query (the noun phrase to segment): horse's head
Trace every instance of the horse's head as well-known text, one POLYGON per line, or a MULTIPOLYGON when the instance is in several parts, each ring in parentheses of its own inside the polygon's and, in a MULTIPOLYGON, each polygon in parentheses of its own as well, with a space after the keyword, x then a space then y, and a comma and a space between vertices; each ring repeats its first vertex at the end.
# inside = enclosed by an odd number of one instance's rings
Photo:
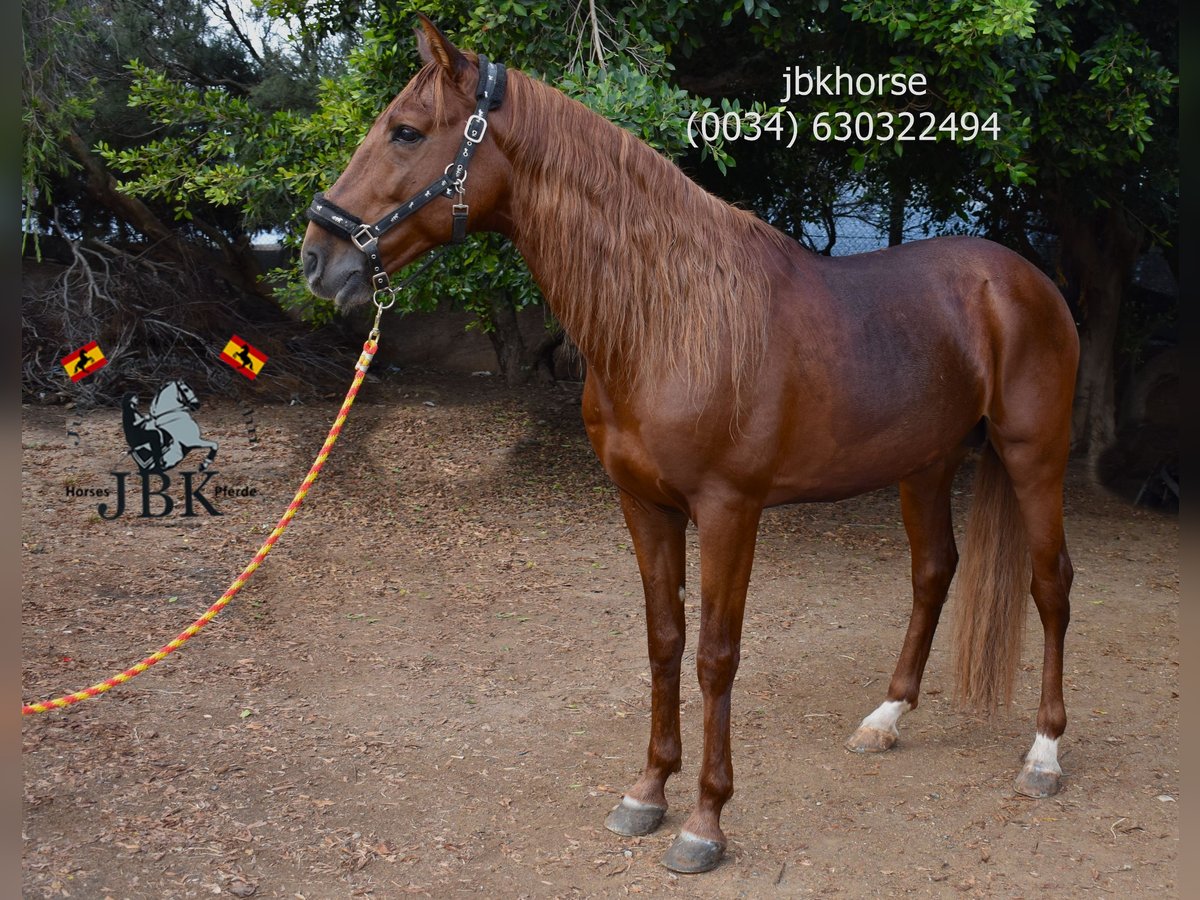
POLYGON ((180 410, 194 411, 199 408, 200 403, 196 394, 184 380, 176 379, 165 384, 159 390, 151 402, 150 412, 153 417, 180 410))
POLYGON ((198 410, 201 404, 198 397, 188 383, 182 380, 178 380, 172 383, 176 386, 178 399, 181 407, 191 411, 198 410))
POLYGON ((423 15, 417 32, 419 52, 426 65, 380 115, 335 184, 314 200, 302 250, 304 269, 311 291, 346 309, 369 300, 374 290, 387 285, 386 273, 394 272, 430 249, 452 240, 456 215, 471 231, 502 229, 507 220, 503 204, 510 167, 488 132, 501 124, 504 83, 504 68, 494 64, 481 71, 479 58, 461 52, 423 15), (479 95, 490 83, 488 98, 479 95))

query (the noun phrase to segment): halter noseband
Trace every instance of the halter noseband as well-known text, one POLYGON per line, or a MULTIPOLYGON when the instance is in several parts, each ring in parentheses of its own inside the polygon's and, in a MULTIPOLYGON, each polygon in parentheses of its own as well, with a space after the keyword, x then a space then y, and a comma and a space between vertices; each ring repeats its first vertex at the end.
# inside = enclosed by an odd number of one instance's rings
POLYGON ((477 146, 483 141, 488 125, 487 114, 501 105, 505 96, 506 72, 505 67, 480 55, 478 59, 479 71, 475 110, 466 122, 459 152, 440 178, 373 224, 364 223, 361 219, 326 199, 323 192, 317 192, 306 214, 309 220, 337 236, 349 240, 365 256, 372 271, 371 278, 378 304, 380 294, 395 294, 379 251, 379 239, 389 230, 439 196, 459 200, 452 207, 452 243, 457 244, 465 240, 469 208, 465 202, 465 189, 469 164, 477 146))

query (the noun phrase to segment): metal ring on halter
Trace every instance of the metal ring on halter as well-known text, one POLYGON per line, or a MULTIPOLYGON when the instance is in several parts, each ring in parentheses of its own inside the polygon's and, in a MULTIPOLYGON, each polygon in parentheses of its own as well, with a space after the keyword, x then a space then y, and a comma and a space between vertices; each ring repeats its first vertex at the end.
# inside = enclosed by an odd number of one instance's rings
POLYGON ((395 304, 397 292, 391 288, 385 288, 374 291, 373 296, 373 301, 379 310, 383 311, 391 308, 395 304), (381 295, 390 297, 390 301, 385 304, 380 300, 381 295))
POLYGON ((467 179, 468 171, 459 163, 451 163, 444 169, 444 175, 449 177, 451 169, 462 169, 461 175, 459 175, 451 182, 451 186, 457 193, 462 194, 465 192, 465 186, 467 179))

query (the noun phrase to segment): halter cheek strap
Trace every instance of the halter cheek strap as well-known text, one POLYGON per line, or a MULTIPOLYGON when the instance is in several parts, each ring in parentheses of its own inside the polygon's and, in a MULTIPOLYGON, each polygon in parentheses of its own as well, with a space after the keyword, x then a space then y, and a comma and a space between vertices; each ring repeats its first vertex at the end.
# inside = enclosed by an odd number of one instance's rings
POLYGON ((317 192, 307 212, 309 220, 337 236, 349 240, 366 258, 376 294, 394 292, 379 249, 379 239, 389 230, 439 196, 458 200, 451 208, 452 222, 451 244, 462 243, 466 237, 469 208, 465 202, 465 190, 470 162, 477 147, 484 139, 488 126, 487 114, 502 105, 506 88, 506 68, 480 54, 478 58, 479 72, 475 110, 466 122, 460 149, 441 177, 373 224, 364 223, 361 219, 326 199, 322 192, 317 192))

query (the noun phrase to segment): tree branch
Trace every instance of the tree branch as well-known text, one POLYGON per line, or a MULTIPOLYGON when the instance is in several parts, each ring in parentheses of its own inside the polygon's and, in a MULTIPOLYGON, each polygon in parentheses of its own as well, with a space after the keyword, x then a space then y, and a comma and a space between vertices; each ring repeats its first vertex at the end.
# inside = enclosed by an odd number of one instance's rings
POLYGON ((87 174, 87 187, 90 195, 111 212, 181 261, 208 269, 245 292, 271 299, 273 294, 263 284, 248 256, 249 246, 235 247, 213 227, 198 221, 197 226, 216 242, 224 259, 215 258, 188 243, 178 231, 163 221, 140 199, 120 191, 114 178, 103 162, 92 154, 78 133, 70 132, 65 139, 68 150, 80 162, 87 174))
POLYGON ((224 0, 220 6, 224 18, 238 39, 257 63, 261 66, 265 67, 264 61, 249 38, 242 30, 236 21, 228 0, 224 0))

